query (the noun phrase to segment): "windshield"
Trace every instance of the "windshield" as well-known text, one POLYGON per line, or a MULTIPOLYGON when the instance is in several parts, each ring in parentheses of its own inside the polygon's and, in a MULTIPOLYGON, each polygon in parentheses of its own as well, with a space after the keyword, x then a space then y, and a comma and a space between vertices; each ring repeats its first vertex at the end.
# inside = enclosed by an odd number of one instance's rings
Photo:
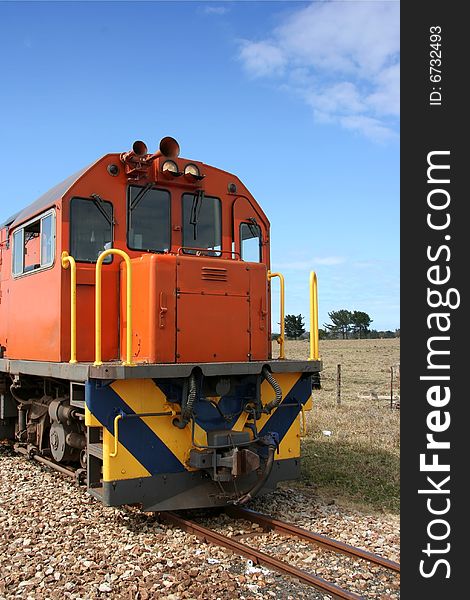
MULTIPOLYGON (((89 262, 96 262, 97 259, 101 252, 111 247, 113 238, 113 204, 109 202, 94 198, 72 198, 70 205, 70 219, 71 223, 70 238, 71 255, 78 261, 89 262)), ((104 262, 111 262, 112 256, 107 256, 104 262)))
POLYGON ((218 198, 207 196, 200 192, 183 194, 183 245, 185 253, 196 253, 196 250, 192 251, 190 248, 211 250, 213 255, 221 255, 221 202, 218 198))
POLYGON ((130 186, 128 197, 128 245, 129 249, 161 252, 168 251, 170 247, 170 193, 166 190, 135 186, 130 186))

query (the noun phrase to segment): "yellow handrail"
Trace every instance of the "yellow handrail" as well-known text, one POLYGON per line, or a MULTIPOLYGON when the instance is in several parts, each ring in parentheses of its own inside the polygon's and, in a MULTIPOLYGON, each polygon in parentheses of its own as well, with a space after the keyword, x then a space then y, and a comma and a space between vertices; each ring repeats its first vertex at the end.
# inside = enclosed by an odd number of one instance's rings
POLYGON ((114 254, 119 256, 125 260, 127 275, 126 298, 126 318, 127 322, 126 349, 126 359, 122 364, 126 366, 133 366, 132 357, 132 268, 130 258, 124 251, 117 249, 107 249, 99 255, 96 265, 95 305, 95 359, 94 366, 99 366, 103 364, 101 358, 101 303, 102 297, 101 274, 102 264, 105 258, 109 255, 114 254))
POLYGON ((114 451, 110 453, 110 457, 116 457, 118 453, 118 442, 119 420, 123 417, 121 416, 123 415, 119 414, 114 418, 114 451))
POLYGON ((270 271, 268 271, 268 281, 275 277, 278 277, 280 282, 280 335, 278 339, 278 342, 280 346, 279 359, 284 359, 285 357, 284 345, 285 335, 285 314, 284 316, 285 308, 285 284, 283 275, 280 273, 273 273, 270 271))
POLYGON ((63 251, 61 257, 61 263, 63 268, 66 269, 70 266, 71 272, 70 293, 71 291, 70 312, 70 321, 71 319, 70 328, 70 358, 69 363, 77 363, 76 354, 76 263, 73 257, 69 255, 67 251, 63 251))
POLYGON ((319 360, 319 337, 318 314, 318 294, 317 277, 315 272, 311 270, 310 277, 310 351, 309 360, 319 360))
POLYGON ((305 411, 305 407, 302 403, 301 408, 301 417, 302 429, 300 435, 301 439, 302 438, 307 436, 307 428, 305 411))

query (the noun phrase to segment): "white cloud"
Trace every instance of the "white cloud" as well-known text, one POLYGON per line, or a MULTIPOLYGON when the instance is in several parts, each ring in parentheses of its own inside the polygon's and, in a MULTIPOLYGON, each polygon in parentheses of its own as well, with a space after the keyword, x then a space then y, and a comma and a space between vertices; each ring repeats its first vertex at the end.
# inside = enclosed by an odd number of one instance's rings
POLYGON ((399 51, 398 2, 353 2, 316 2, 292 14, 287 22, 276 30, 275 35, 285 52, 307 64, 346 73, 376 73, 389 63, 390 58, 399 51))
POLYGON ((333 256, 329 256, 327 257, 318 257, 313 259, 313 263, 319 265, 331 266, 334 265, 343 264, 347 260, 343 257, 333 256))
POLYGON ((393 115, 398 116, 400 107, 400 89, 399 82, 400 80, 399 65, 398 63, 387 68, 377 75, 376 80, 376 85, 375 89, 367 98, 367 102, 370 108, 376 111, 377 114, 393 115))
POLYGON ((276 269, 293 270, 297 271, 298 270, 304 271, 305 270, 313 270, 319 266, 333 266, 342 264, 346 262, 346 258, 339 256, 327 256, 325 257, 313 257, 308 260, 299 260, 277 263, 274 265, 276 269))
POLYGON ((250 74, 256 77, 268 76, 274 74, 281 74, 284 70, 286 60, 281 50, 276 45, 266 42, 243 42, 240 52, 240 56, 250 74))
POLYGON ((309 90, 305 96, 308 103, 318 112, 324 114, 336 114, 352 113, 354 114, 363 112, 366 108, 365 102, 355 84, 348 82, 339 82, 328 87, 309 90))
POLYGON ((230 9, 227 7, 219 5, 220 6, 205 6, 203 12, 206 14, 211 14, 222 15, 227 13, 230 9))
POLYGON ((339 2, 313 2, 305 8, 293 10, 281 25, 275 29, 263 40, 252 41, 244 40, 240 49, 239 58, 250 75, 256 77, 277 76, 281 87, 297 94, 312 108, 315 118, 323 122, 337 123, 346 128, 357 131, 375 140, 382 141, 396 135, 396 118, 399 113, 399 2, 384 1, 357 2, 353 1, 339 2))
POLYGON ((344 116, 339 118, 340 124, 347 129, 359 132, 372 140, 377 141, 384 142, 397 136, 393 131, 393 130, 386 126, 378 119, 362 115, 352 115, 350 116, 344 116))

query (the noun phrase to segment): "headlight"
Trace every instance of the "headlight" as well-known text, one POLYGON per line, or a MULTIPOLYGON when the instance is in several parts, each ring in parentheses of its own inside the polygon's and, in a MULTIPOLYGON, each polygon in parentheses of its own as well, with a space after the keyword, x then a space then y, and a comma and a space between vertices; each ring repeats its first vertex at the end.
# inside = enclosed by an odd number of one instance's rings
POLYGON ((176 175, 179 173, 177 164, 173 161, 172 160, 168 160, 163 163, 162 167, 162 171, 165 172, 169 172, 176 175))
POLYGON ((185 166, 184 173, 186 175, 191 175, 197 178, 200 174, 199 168, 194 164, 188 164, 185 166))
POLYGON ((190 163, 185 166, 184 172, 185 176, 189 176, 193 179, 198 180, 202 180, 205 176, 201 174, 199 169, 195 164, 191 163, 190 163))

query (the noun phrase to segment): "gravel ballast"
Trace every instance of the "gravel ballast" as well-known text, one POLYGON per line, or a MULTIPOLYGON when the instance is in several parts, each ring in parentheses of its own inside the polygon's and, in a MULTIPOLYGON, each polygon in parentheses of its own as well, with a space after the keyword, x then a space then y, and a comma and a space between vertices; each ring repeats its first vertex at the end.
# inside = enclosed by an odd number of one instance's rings
MULTIPOLYGON (((144 600, 155 598, 168 600, 191 599, 223 600, 242 599, 324 599, 329 597, 293 579, 251 564, 245 559, 199 541, 196 537, 158 522, 154 515, 126 507, 116 508, 105 507, 87 494, 86 490, 41 465, 14 454, 7 445, 0 447, 0 550, 2 558, 0 577, 0 598, 45 599, 72 599, 107 598, 144 600)), ((322 501, 309 489, 285 487, 251 502, 251 508, 379 554, 395 561, 399 560, 399 521, 397 516, 365 514, 322 501)), ((245 542, 348 589, 366 598, 393 600, 399 598, 399 577, 383 568, 323 550, 309 544, 270 532, 243 538, 245 542)), ((256 532, 256 526, 231 519, 224 515, 215 516, 199 513, 198 520, 229 536, 256 532)))

